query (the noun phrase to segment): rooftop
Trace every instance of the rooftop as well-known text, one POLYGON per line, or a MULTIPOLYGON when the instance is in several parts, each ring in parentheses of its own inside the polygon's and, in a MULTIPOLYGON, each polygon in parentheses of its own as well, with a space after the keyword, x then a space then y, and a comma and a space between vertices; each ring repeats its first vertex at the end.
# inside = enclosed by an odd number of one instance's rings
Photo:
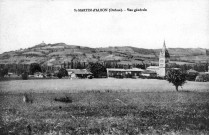
POLYGON ((192 69, 190 69, 186 71, 188 72, 186 73, 197 73, 197 71, 192 69))
POLYGON ((152 74, 157 72, 155 72, 150 70, 146 70, 141 73, 146 74, 152 74))
POLYGON ((153 69, 158 69, 160 67, 158 66, 150 66, 146 68, 153 69))
POLYGON ((69 72, 71 72, 77 74, 93 74, 85 69, 65 69, 69 72))
POLYGON ((107 68, 108 71, 145 71, 143 69, 137 68, 127 69, 123 69, 111 68, 107 68))

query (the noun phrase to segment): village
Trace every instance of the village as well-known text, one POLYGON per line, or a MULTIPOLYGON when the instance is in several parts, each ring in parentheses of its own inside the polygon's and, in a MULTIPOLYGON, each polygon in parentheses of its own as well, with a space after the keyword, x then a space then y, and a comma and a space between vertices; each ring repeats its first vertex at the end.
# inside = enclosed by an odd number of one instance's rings
MULTIPOLYGON (((119 66, 120 61, 115 60, 111 61, 103 61, 90 64, 86 62, 77 62, 72 59, 70 63, 63 63, 59 65, 55 66, 41 66, 37 63, 34 63, 26 65, 20 65, 0 64, 1 70, 7 69, 4 78, 11 79, 21 79, 22 75, 27 73, 27 79, 53 79, 60 78, 77 79, 88 78, 86 79, 99 78, 131 78, 135 79, 139 78, 156 79, 165 79, 166 74, 170 69, 181 70, 183 69, 180 67, 171 66, 170 59, 170 55, 166 47, 165 40, 163 46, 159 55, 159 62, 158 66, 148 65, 144 64, 143 61, 138 65, 128 64, 123 63, 119 66), (108 66, 109 63, 109 68, 108 66)), ((199 72, 195 70, 191 67, 191 68, 183 71, 187 76, 187 81, 197 81, 204 82, 209 81, 209 71, 207 72, 199 72)), ((205 71, 209 69, 206 64, 206 67, 205 71)))
POLYGON ((0 0, 0 120, 0 135, 209 135, 209 38, 208 11, 209 0, 198 1, 192 0, 172 0, 167 1, 159 0, 126 1, 116 0, 89 0, 85 1, 49 0, 30 1, 22 0, 17 1, 9 0, 0 0))

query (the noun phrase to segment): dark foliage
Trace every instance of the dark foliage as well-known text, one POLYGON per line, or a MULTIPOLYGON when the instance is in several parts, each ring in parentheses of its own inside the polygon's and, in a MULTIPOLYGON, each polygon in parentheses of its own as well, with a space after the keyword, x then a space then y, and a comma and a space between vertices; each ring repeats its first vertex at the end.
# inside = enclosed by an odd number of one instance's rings
POLYGON ((193 81, 195 81, 196 77, 197 77, 198 73, 196 74, 186 74, 186 80, 193 81))
POLYGON ((205 82, 209 81, 209 74, 198 74, 200 75, 196 76, 195 81, 205 82))
POLYGON ((26 71, 22 73, 22 78, 23 80, 27 80, 28 78, 28 73, 26 71))
POLYGON ((183 74, 181 70, 170 69, 172 70, 169 70, 166 76, 166 80, 170 83, 171 83, 175 86, 177 91, 178 91, 178 87, 183 85, 186 81, 186 75, 184 72, 183 74))
POLYGON ((8 69, 6 68, 1 68, 0 71, 0 78, 2 78, 6 75, 8 74, 8 69))
POLYGON ((30 66, 30 74, 34 74, 36 72, 42 72, 41 67, 38 63, 32 63, 30 66))
POLYGON ((103 76, 106 76, 106 68, 101 64, 97 62, 98 63, 92 63, 92 62, 88 64, 87 70, 91 72, 92 74, 93 72, 93 76, 96 78, 99 78, 103 76))
POLYGON ((92 79, 94 77, 92 75, 88 75, 87 77, 88 79, 92 79))
POLYGON ((24 69, 20 68, 17 69, 17 74, 18 76, 22 74, 24 71, 24 69))
POLYGON ((57 75, 58 78, 61 79, 63 77, 61 73, 59 72, 57 75))
POLYGON ((66 69, 65 68, 61 68, 58 73, 57 76, 58 78, 62 78, 63 77, 68 76, 68 73, 66 69))
POLYGON ((57 101, 67 103, 72 103, 73 102, 71 97, 66 96, 66 97, 55 98, 54 101, 57 101))
POLYGON ((157 76, 139 76, 139 78, 146 79, 153 79, 164 80, 165 78, 157 76))
POLYGON ((31 92, 30 94, 26 93, 24 93, 23 97, 23 101, 26 103, 33 103, 33 100, 31 92))
MULTIPOLYGON (((174 63, 170 64, 167 66, 170 68, 180 68, 182 72, 186 72, 186 71, 191 69, 195 70, 199 72, 204 72, 208 71, 208 63, 199 63, 193 64, 195 63, 191 64, 193 63, 189 64, 185 64, 181 65, 174 63)), ((186 60, 185 62, 187 62, 186 60)))
POLYGON ((52 73, 50 71, 46 71, 46 75, 47 77, 51 77, 52 75, 52 73))

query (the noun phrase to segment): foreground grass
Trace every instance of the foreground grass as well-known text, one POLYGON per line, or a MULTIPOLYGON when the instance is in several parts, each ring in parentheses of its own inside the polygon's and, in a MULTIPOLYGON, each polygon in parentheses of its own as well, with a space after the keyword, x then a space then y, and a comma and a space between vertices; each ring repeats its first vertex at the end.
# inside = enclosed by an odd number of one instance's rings
POLYGON ((34 101, 32 104, 22 103, 22 93, 14 94, 9 94, 3 93, 0 95, 1 103, 0 109, 1 113, 0 130, 1 134, 30 134, 28 133, 41 135, 44 134, 68 134, 77 135, 84 134, 82 135, 91 134, 122 134, 120 135, 127 134, 131 135, 140 134, 209 134, 209 93, 205 92, 122 92, 112 91, 90 91, 75 93, 33 93, 31 94, 34 101), (74 103, 67 103, 55 102, 53 98, 62 97, 67 96, 72 97, 74 103))
MULTIPOLYGON (((32 80, 18 80, 4 81, 0 81, 0 92, 9 92, 18 93, 23 92, 34 91, 35 93, 52 92, 66 92, 70 93, 74 92, 92 90, 113 90, 117 91, 119 90, 124 91, 130 90, 128 91, 141 92, 154 92, 171 91, 175 91, 175 87, 167 81, 166 80, 148 79, 118 79, 108 78, 110 79, 104 78, 106 79, 79 79, 75 80, 65 79, 54 79, 32 80)), ((209 82, 197 82, 187 81, 184 85, 182 89, 180 86, 179 90, 196 91, 203 92, 201 91, 208 92, 209 92, 209 82)))

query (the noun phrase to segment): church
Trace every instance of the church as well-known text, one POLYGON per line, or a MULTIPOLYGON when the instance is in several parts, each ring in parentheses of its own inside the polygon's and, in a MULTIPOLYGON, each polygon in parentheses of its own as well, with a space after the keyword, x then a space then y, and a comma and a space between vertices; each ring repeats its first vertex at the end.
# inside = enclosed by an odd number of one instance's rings
POLYGON ((165 40, 163 46, 163 47, 160 53, 159 58, 159 66, 150 66, 145 69, 147 70, 135 68, 129 69, 121 69, 111 68, 107 68, 107 77, 114 77, 123 78, 125 75, 127 79, 127 76, 141 76, 139 75, 146 76, 153 76, 153 77, 157 76, 161 77, 165 77, 166 73, 168 69, 168 65, 170 60, 170 56, 168 51, 166 47, 165 40))
POLYGON ((153 66, 147 67, 146 71, 147 70, 150 70, 156 72, 157 74, 157 76, 164 77, 165 77, 166 73, 168 69, 168 67, 167 67, 170 61, 170 56, 168 51, 166 47, 165 40, 163 46, 163 47, 160 53, 159 58, 159 66, 153 66))

